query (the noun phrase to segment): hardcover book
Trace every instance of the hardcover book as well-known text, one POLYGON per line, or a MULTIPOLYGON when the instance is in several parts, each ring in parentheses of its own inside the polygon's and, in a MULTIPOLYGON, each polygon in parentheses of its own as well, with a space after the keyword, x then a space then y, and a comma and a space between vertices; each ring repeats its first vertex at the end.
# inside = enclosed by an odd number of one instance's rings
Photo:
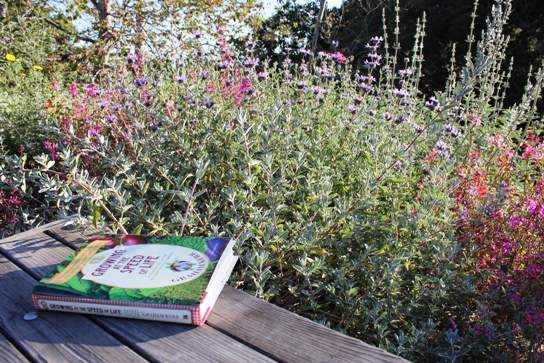
POLYGON ((177 236, 159 237, 132 235, 105 235, 94 237, 72 254, 37 284, 32 293, 33 303, 37 309, 164 321, 197 325, 203 325, 232 271, 237 260, 232 251, 235 241, 229 238, 197 237, 181 237, 177 236))

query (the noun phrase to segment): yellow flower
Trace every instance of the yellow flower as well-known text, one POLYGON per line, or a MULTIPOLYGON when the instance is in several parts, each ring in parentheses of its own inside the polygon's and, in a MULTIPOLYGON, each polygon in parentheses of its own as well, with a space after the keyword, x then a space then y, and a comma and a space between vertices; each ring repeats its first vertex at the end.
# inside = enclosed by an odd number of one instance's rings
POLYGON ((27 75, 23 72, 22 72, 20 73, 19 74, 20 77, 24 77, 27 75))
POLYGON ((7 54, 6 57, 7 60, 12 62, 16 60, 16 57, 12 54, 7 54))
POLYGON ((43 69, 42 67, 38 65, 34 65, 33 68, 38 71, 42 71, 43 69))

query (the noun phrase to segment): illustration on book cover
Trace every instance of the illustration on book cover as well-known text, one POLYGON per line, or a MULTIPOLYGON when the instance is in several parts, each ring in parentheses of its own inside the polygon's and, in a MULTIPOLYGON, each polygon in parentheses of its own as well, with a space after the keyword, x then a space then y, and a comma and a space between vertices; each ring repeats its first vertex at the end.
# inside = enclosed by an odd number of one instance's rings
POLYGON ((214 271, 227 246, 232 247, 231 238, 191 237, 157 237, 130 235, 106 235, 93 238, 85 245, 71 255, 52 272, 39 282, 32 294, 73 298, 75 302, 78 298, 133 303, 178 305, 200 305, 214 271))

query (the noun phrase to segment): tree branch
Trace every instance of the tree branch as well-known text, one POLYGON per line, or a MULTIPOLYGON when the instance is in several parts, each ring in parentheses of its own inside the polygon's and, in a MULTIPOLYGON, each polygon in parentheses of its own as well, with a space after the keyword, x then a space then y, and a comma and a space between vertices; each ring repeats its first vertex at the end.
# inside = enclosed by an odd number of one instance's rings
MULTIPOLYGON (((66 33, 71 35, 72 33, 64 28, 59 24, 52 20, 48 18, 43 17, 42 19, 47 23, 52 26, 66 33)), ((90 43, 94 43, 97 41, 93 39, 88 37, 82 36, 78 34, 75 34, 76 38, 90 43)))

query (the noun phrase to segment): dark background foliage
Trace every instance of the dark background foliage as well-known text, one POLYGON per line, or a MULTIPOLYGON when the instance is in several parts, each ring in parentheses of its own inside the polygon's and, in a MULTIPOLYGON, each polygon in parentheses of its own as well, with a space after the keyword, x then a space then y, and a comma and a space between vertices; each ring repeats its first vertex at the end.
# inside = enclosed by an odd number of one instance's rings
MULTIPOLYGON (((452 45, 456 44, 456 58, 459 69, 463 64, 468 45, 467 38, 470 31, 471 17, 474 7, 474 0, 400 0, 399 5, 399 37, 401 58, 408 55, 412 50, 417 21, 422 19, 425 12, 426 23, 425 27, 423 77, 419 90, 430 95, 444 87, 448 73, 447 67, 451 60, 452 45)), ((383 20, 382 11, 385 11, 385 20, 390 46, 395 39, 394 30, 396 26, 395 12, 396 0, 345 0, 340 8, 329 9, 324 18, 324 23, 319 36, 317 50, 330 51, 340 51, 352 59, 352 64, 361 68, 368 52, 364 47, 371 37, 383 34, 383 20), (334 40, 340 43, 336 49, 332 44, 334 40)), ((521 99, 530 67, 538 68, 544 60, 544 0, 514 0, 512 14, 505 30, 505 34, 510 37, 510 45, 507 50, 505 65, 509 64, 510 58, 514 57, 514 66, 510 86, 505 102, 505 106, 510 106, 521 99)), ((306 4, 299 4, 289 1, 283 1, 275 13, 265 21, 255 35, 263 43, 269 57, 277 61, 281 54, 287 54, 285 47, 296 48, 302 46, 308 46, 313 33, 316 15, 319 9, 319 2, 310 2, 306 4)), ((477 8, 474 33, 476 40, 480 39, 482 31, 486 29, 486 19, 494 2, 493 0, 480 0, 477 8)), ((544 108, 541 100, 539 110, 544 108)))

